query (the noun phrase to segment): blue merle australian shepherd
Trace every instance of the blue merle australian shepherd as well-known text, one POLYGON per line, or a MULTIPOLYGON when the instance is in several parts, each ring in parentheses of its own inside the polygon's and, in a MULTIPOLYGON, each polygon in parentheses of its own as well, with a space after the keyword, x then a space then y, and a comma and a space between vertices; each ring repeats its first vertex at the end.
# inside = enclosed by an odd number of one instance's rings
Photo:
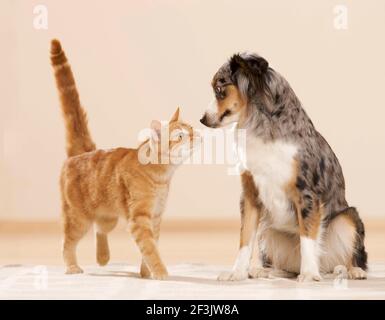
POLYGON ((279 275, 286 277, 298 275, 298 281, 320 281, 322 273, 332 273, 343 274, 352 279, 366 279, 367 255, 364 245, 364 226, 356 209, 349 206, 345 198, 345 186, 343 174, 338 160, 328 143, 315 128, 289 84, 284 77, 270 67, 265 59, 255 54, 237 54, 221 67, 213 78, 212 83, 216 99, 212 106, 204 115, 200 122, 209 127, 216 128, 237 122, 237 128, 246 130, 246 159, 242 176, 240 249, 232 271, 219 274, 219 280, 240 280, 250 277, 255 278, 279 275))

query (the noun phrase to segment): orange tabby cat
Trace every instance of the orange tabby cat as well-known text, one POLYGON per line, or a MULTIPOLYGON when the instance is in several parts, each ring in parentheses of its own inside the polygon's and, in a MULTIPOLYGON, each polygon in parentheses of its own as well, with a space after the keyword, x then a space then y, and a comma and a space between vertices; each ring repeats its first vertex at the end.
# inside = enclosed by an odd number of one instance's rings
POLYGON ((63 166, 60 181, 62 200, 62 209, 64 221, 64 235, 63 254, 67 274, 81 273, 82 269, 78 265, 76 257, 76 248, 79 241, 94 223, 96 227, 97 260, 100 265, 106 265, 110 258, 107 235, 116 225, 120 215, 124 216, 129 223, 131 232, 143 256, 141 271, 141 276, 164 280, 167 276, 167 270, 159 254, 157 246, 161 216, 164 210, 171 178, 178 162, 173 160, 185 157, 186 150, 190 152, 197 137, 191 126, 179 120, 179 108, 175 113, 168 125, 170 134, 164 137, 160 121, 152 121, 153 136, 141 144, 138 149, 117 148, 110 150, 97 150, 88 130, 85 112, 81 106, 73 75, 59 41, 53 40, 51 44, 51 60, 54 71, 66 127, 67 159, 63 166), (159 164, 160 158, 169 160, 167 164, 159 164), (142 163, 147 158, 150 163, 142 163))

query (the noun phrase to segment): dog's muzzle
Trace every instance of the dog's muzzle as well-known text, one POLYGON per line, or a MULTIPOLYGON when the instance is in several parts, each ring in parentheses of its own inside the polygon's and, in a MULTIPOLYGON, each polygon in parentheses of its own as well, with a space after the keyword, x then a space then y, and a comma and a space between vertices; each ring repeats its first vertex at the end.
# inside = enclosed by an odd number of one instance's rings
POLYGON ((212 128, 216 128, 217 126, 216 121, 213 121, 212 117, 209 116, 211 115, 207 115, 207 112, 200 120, 201 123, 207 127, 212 128))
POLYGON ((200 120, 200 121, 203 125, 208 126, 208 118, 206 114, 204 114, 204 115, 200 120))

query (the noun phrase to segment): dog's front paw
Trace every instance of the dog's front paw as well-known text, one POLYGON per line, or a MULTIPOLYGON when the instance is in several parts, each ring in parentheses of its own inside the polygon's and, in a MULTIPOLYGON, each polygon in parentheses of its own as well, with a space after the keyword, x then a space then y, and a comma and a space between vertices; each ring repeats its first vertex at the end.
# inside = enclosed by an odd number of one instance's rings
POLYGON ((319 273, 315 273, 305 272, 300 274, 299 273, 297 280, 300 282, 305 282, 320 281, 322 279, 319 273))
POLYGON ((248 272, 243 270, 233 270, 235 271, 227 272, 223 272, 218 276, 218 280, 221 281, 240 281, 244 280, 248 278, 248 272))

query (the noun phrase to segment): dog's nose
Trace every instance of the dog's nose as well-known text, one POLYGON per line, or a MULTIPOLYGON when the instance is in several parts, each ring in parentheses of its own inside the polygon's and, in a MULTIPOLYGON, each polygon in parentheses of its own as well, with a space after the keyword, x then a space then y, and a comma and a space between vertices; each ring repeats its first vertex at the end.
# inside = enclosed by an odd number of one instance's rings
POLYGON ((206 113, 200 120, 200 121, 203 125, 207 125, 207 118, 206 113))

